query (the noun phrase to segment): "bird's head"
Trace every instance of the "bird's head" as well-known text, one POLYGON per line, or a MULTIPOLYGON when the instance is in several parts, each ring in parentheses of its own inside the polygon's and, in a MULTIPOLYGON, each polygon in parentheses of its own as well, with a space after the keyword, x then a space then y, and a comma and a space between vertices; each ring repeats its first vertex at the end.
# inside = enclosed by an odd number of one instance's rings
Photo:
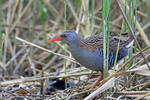
POLYGON ((78 34, 74 32, 70 31, 66 31, 64 32, 60 35, 53 39, 48 41, 48 43, 50 43, 56 41, 62 41, 69 45, 74 44, 76 44, 78 40, 78 34))

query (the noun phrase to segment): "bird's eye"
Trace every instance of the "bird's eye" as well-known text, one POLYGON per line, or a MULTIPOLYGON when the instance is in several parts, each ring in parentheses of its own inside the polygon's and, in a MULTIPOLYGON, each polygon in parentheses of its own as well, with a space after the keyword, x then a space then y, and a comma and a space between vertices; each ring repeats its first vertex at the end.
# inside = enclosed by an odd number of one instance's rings
POLYGON ((64 34, 60 36, 63 38, 65 38, 68 37, 64 34))

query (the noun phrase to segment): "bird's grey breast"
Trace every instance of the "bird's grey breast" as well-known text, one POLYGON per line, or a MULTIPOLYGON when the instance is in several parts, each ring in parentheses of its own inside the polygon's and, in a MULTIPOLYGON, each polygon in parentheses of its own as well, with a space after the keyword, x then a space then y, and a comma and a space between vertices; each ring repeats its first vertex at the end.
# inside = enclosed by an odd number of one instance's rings
POLYGON ((103 57, 102 54, 103 56, 102 52, 103 53, 101 49, 99 52, 95 52, 91 50, 86 50, 82 48, 74 47, 72 48, 70 48, 70 50, 72 54, 72 55, 79 63, 87 68, 88 68, 95 71, 102 71, 103 67, 103 57))

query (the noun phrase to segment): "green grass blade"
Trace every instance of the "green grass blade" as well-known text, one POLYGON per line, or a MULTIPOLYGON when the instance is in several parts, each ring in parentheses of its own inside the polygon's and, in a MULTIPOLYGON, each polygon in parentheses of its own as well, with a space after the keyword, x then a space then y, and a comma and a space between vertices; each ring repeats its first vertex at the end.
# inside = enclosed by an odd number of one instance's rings
POLYGON ((104 56, 103 60, 104 58, 103 67, 103 77, 105 78, 108 74, 108 65, 107 67, 108 63, 107 65, 108 59, 107 60, 108 56, 109 53, 107 53, 108 51, 107 46, 105 46, 110 44, 106 42, 108 42, 109 41, 107 37, 108 33, 107 35, 108 31, 108 25, 106 25, 110 23, 108 23, 109 17, 110 4, 110 0, 103 0, 102 3, 102 15, 103 29, 103 58, 104 56))
MULTIPOLYGON (((45 14, 47 11, 47 9, 43 7, 42 6, 41 0, 38 0, 38 6, 40 11, 41 19, 42 29, 44 33, 44 35, 43 36, 45 41, 47 41, 47 34, 44 32, 45 28, 45 14)), ((45 47, 48 48, 48 44, 46 44, 45 47)))

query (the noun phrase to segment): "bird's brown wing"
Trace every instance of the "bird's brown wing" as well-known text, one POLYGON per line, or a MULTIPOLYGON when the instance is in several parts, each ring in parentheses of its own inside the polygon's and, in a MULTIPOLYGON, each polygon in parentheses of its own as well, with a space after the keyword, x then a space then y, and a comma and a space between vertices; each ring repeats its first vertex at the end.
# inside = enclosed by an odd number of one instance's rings
POLYGON ((120 38, 120 41, 119 50, 123 48, 128 48, 128 46, 133 40, 133 36, 132 38, 131 34, 127 33, 123 33, 123 35, 122 33, 120 37, 120 34, 114 35, 113 34, 110 38, 110 46, 111 50, 115 53, 116 52, 119 41, 120 38))
MULTIPOLYGON (((123 33, 120 37, 120 34, 111 34, 109 37, 109 50, 114 53, 116 52, 119 41, 119 37, 120 39, 120 43, 119 50, 127 46, 133 39, 131 35, 127 33, 123 33)), ((85 49, 94 51, 98 49, 98 48, 103 49, 103 40, 102 35, 95 35, 90 37, 83 39, 85 40, 79 43, 80 47, 85 49)))
POLYGON ((94 51, 98 48, 102 48, 103 46, 103 40, 101 35, 95 35, 84 39, 84 42, 83 42, 81 47, 85 48, 85 49, 94 51))

